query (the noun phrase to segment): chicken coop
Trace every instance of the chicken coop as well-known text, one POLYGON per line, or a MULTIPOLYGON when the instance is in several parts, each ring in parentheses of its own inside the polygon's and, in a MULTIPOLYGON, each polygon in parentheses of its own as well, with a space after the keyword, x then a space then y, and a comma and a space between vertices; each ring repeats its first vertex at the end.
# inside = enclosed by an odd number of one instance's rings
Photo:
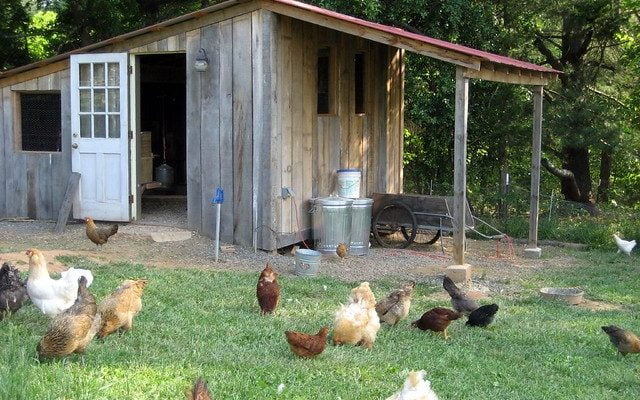
MULTIPOLYGON (((335 170, 354 167, 362 171, 361 193, 402 193, 404 54, 407 50, 456 65, 462 82, 476 78, 543 87, 557 71, 340 14, 293 0, 232 0, 57 56, 0 73, 0 129, 3 133, 4 151, 0 152, 0 184, 5 189, 0 196, 0 217, 57 218, 72 172, 80 173, 80 183, 73 197, 73 217, 110 221, 144 220, 143 205, 148 192, 164 185, 169 177, 174 191, 186 195, 184 211, 189 228, 211 237, 215 223, 211 200, 218 186, 224 190, 221 218, 221 240, 272 251, 311 236, 310 199, 333 193, 335 170), (164 165, 171 167, 170 175, 158 168, 164 165)), ((463 102, 465 136, 467 96, 455 100, 463 102)))

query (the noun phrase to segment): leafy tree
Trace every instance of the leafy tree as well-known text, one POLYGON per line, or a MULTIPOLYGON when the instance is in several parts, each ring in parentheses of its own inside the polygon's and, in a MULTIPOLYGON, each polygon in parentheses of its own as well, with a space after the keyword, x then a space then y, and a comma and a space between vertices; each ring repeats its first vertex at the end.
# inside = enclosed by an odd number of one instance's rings
POLYGON ((21 0, 4 0, 3 4, 0 8, 0 40, 2 44, 0 47, 0 70, 11 68, 28 63, 30 60, 27 48, 27 41, 29 29, 29 16, 27 10, 27 4, 21 0))

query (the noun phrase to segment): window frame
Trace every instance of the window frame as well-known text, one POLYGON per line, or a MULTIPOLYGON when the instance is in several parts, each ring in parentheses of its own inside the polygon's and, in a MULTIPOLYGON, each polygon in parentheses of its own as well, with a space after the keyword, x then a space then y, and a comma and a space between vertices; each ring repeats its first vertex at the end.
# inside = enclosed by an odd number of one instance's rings
POLYGON ((337 116, 337 79, 336 75, 338 71, 337 66, 336 48, 328 44, 319 44, 316 50, 316 75, 315 73, 316 81, 316 97, 315 95, 316 105, 315 110, 317 116, 337 116), (318 111, 319 85, 318 77, 319 73, 319 67, 318 63, 320 56, 320 52, 323 50, 328 50, 328 111, 322 113, 318 111))
POLYGON ((60 150, 23 150, 23 143, 22 120, 22 94, 56 94, 60 96, 60 109, 62 114, 62 95, 61 90, 18 90, 12 92, 13 99, 12 103, 14 107, 13 117, 14 150, 19 153, 38 154, 59 154, 63 152, 64 145, 63 144, 63 137, 62 126, 63 122, 61 113, 60 118, 60 150))

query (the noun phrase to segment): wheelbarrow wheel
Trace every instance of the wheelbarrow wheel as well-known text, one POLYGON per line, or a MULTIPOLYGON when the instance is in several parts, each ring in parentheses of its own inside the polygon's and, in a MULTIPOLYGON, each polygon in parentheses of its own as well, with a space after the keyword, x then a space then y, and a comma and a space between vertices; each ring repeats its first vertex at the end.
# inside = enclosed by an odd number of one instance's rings
MULTIPOLYGON (((419 229, 417 233, 414 236, 414 242, 419 244, 423 244, 432 245, 437 242, 441 235, 441 231, 439 230, 433 231, 435 230, 425 230, 419 229)), ((401 231, 406 240, 407 240, 411 237, 412 233, 410 229, 402 227, 401 231)))
POLYGON ((409 208, 409 207, 402 203, 391 203, 383 207, 374 217, 372 225, 373 234, 376 241, 380 246, 388 248, 405 248, 409 246, 415 238, 417 231, 417 222, 415 216, 409 208), (402 231, 407 230, 407 235, 402 231))

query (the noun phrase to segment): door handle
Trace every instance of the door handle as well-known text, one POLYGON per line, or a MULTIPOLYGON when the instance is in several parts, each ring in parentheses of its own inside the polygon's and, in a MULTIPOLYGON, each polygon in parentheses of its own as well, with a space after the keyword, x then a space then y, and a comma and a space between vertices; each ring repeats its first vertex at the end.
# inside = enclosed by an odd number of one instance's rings
POLYGON ((72 143, 71 147, 74 149, 77 149, 78 148, 78 144, 76 143, 72 143))

